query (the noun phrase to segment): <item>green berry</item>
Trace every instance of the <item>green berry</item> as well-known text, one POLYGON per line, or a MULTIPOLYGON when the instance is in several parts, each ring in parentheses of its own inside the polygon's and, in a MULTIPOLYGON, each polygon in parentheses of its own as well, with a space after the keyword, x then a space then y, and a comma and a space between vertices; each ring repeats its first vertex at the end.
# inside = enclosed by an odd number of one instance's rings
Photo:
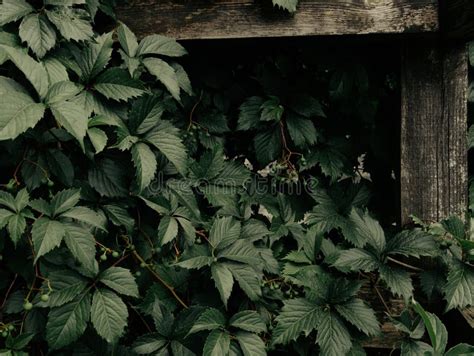
POLYGON ((3 331, 1 335, 2 335, 3 339, 4 338, 8 337, 9 333, 7 331, 3 331))
POLYGON ((141 268, 144 268, 148 265, 144 262, 142 262, 140 265, 141 268))
POLYGON ((31 310, 33 308, 33 304, 30 302, 25 302, 23 306, 24 310, 27 311, 31 310))
POLYGON ((104 254, 100 256, 100 258, 102 261, 106 261, 107 260, 107 256, 108 255, 104 254))
POLYGON ((49 299, 49 295, 47 294, 42 294, 40 298, 42 302, 47 302, 49 299))
POLYGON ((3 255, 0 254, 0 261, 3 261, 3 255))
POLYGON ((218 261, 217 257, 214 257, 213 262, 217 262, 218 261))
POLYGON ((113 251, 112 253, 112 257, 114 258, 118 258, 120 255, 117 251, 113 251))
POLYGON ((14 325, 10 324, 9 326, 8 324, 8 330, 11 331, 15 330, 15 329, 14 325))
POLYGON ((135 250, 135 246, 133 244, 129 246, 129 250, 134 251, 135 250))
POLYGON ((135 274, 136 277, 140 277, 141 276, 141 272, 140 271, 136 271, 135 274))
POLYGON ((472 249, 467 253, 471 256, 474 256, 474 249, 472 249))
POLYGON ((155 253, 161 253, 162 252, 162 248, 161 247, 157 247, 154 249, 155 253))
POLYGON ((54 183, 52 180, 48 179, 47 182, 47 186, 51 188, 52 186, 53 188, 55 184, 54 183))
POLYGON ((201 244, 202 242, 203 241, 199 238, 197 238, 196 241, 197 244, 201 244))

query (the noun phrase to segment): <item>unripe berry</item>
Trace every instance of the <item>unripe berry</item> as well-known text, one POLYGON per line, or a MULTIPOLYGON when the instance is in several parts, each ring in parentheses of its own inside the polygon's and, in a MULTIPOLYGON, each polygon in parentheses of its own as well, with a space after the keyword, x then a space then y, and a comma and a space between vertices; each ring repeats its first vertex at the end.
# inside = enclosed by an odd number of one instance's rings
POLYGON ((27 311, 31 310, 33 308, 33 304, 30 302, 25 302, 23 306, 24 310, 27 311))
POLYGON ((107 260, 107 256, 108 255, 104 254, 100 256, 101 261, 106 261, 107 260))
POLYGON ((47 302, 49 299, 49 295, 47 294, 42 294, 40 298, 42 302, 47 302))
POLYGON ((112 253, 112 257, 114 258, 118 258, 120 255, 117 251, 113 251, 112 253))
POLYGON ((144 262, 142 262, 140 265, 141 268, 144 268, 148 265, 144 262))

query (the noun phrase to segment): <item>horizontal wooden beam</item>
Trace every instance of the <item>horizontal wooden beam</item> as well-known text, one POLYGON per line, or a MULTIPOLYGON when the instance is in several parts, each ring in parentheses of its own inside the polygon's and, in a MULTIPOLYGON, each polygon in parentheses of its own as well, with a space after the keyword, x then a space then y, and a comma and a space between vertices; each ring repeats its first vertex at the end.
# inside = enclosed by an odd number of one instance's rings
POLYGON ((458 39, 466 41, 474 39, 474 0, 440 0, 440 7, 441 11, 440 13, 441 29, 446 38, 451 39, 458 39))
POLYGON ((215 39, 269 37, 338 35, 415 33, 434 32, 439 30, 438 15, 438 0, 301 0, 297 12, 293 14, 273 8, 270 0, 132 0, 129 4, 118 8, 118 19, 124 22, 140 37, 157 33, 183 40, 192 39, 215 39))

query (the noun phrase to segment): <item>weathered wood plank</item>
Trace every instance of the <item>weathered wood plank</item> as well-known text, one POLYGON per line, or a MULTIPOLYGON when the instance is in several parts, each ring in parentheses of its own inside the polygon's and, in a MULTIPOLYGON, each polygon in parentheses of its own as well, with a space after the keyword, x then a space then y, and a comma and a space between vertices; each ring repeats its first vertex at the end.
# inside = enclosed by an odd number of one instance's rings
POLYGON ((470 0, 440 0, 440 18, 442 31, 446 38, 453 39, 459 39, 467 41, 474 39, 474 1, 470 0))
POLYGON ((463 43, 444 48, 434 41, 424 41, 409 42, 404 48, 402 68, 402 116, 401 139, 401 202, 402 224, 409 223, 409 214, 413 214, 426 221, 438 221, 453 214, 463 217, 467 209, 467 98, 468 76, 467 51, 463 43))
POLYGON ((294 15, 272 8, 270 0, 155 0, 131 0, 131 4, 120 7, 117 12, 118 18, 129 26, 140 37, 157 33, 180 39, 213 39, 324 35, 337 35, 391 33, 434 32, 438 30, 438 0, 301 0, 298 10, 294 15))

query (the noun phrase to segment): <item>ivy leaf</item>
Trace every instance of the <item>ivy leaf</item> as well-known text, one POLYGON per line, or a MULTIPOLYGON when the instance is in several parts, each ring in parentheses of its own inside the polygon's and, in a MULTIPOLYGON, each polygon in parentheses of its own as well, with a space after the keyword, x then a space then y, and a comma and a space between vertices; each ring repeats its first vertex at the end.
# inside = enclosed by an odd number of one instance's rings
POLYGON ((77 10, 66 7, 56 7, 53 11, 47 10, 46 13, 48 18, 57 28, 61 34, 66 40, 83 41, 93 37, 93 30, 89 21, 83 18, 77 10))
MULTIPOLYGON (((172 57, 180 57, 187 54, 187 50, 173 39, 160 35, 151 35, 142 39, 137 49, 136 55, 139 56, 150 54, 162 55, 172 57)), ((133 50, 129 55, 132 56, 133 50)))
POLYGON ((209 234, 209 240, 212 246, 216 249, 222 249, 228 246, 234 242, 240 237, 241 227, 239 222, 235 220, 231 217, 224 217, 215 219, 209 234))
POLYGON ((286 10, 292 13, 296 12, 296 8, 299 0, 272 0, 274 6, 276 6, 286 10))
POLYGON ((14 214, 13 216, 9 217, 8 222, 7 228, 11 239, 15 246, 17 245, 26 229, 26 221, 23 215, 21 214, 14 214))
POLYGON ((229 355, 230 345, 230 336, 225 332, 218 330, 213 330, 208 336, 204 345, 203 352, 203 356, 225 355, 229 355))
POLYGON ((123 301, 114 292, 100 288, 94 292, 91 311, 91 321, 98 334, 109 343, 115 342, 122 335, 127 324, 128 312, 127 308, 123 301))
POLYGON ((246 265, 234 263, 225 263, 226 268, 227 268, 231 271, 232 275, 238 283, 241 288, 252 301, 256 301, 261 297, 261 293, 260 278, 252 267, 246 265))
POLYGON ((66 245, 72 254, 91 275, 94 276, 98 273, 98 265, 95 259, 96 248, 95 245, 95 241, 91 233, 87 230, 81 227, 75 226, 71 224, 68 224, 66 230, 64 238, 66 245))
POLYGON ((337 268, 343 270, 347 269, 351 271, 359 271, 370 272, 376 270, 379 266, 379 262, 378 258, 368 251, 362 249, 354 248, 352 249, 344 250, 340 252, 337 259, 333 265, 337 268))
POLYGON ((320 322, 317 328, 318 331, 316 341, 319 345, 321 349, 321 353, 325 355, 335 356, 344 355, 348 353, 352 346, 351 338, 349 332, 345 326, 336 315, 329 311, 325 312, 322 312, 320 316, 320 322))
POLYGON ((157 78, 167 89, 173 97, 178 101, 180 101, 180 88, 178 78, 176 73, 174 69, 169 64, 162 60, 158 58, 147 58, 142 61, 148 72, 157 78))
POLYGON ((90 42, 87 47, 82 50, 80 54, 76 59, 81 72, 81 77, 84 82, 87 82, 98 75, 107 65, 111 59, 113 42, 112 33, 107 33, 95 39, 95 42, 90 42))
POLYGON ((24 132, 28 129, 34 127, 40 121, 44 114, 45 108, 43 104, 36 103, 30 96, 18 92, 10 94, 0 94, 0 141, 5 140, 14 139, 24 132))
POLYGON ((161 349, 167 344, 167 340, 163 338, 160 334, 156 333, 147 334, 140 337, 134 342, 133 347, 133 351, 138 354, 143 355, 149 355, 155 353, 161 349))
POLYGON ((11 211, 4 209, 0 209, 0 229, 4 227, 8 224, 9 219, 15 215, 15 213, 11 211))
POLYGON ((59 307, 71 301, 83 292, 87 284, 87 280, 77 273, 70 270, 62 270, 58 269, 53 271, 48 274, 48 278, 53 289, 48 300, 47 305, 50 307, 59 307))
MULTIPOLYGON (((286 124, 288 131, 295 145, 300 148, 304 148, 311 145, 315 144, 318 136, 315 128, 313 123, 308 119, 303 118, 293 114, 287 116, 286 124)), ((325 174, 331 177, 339 177, 341 174, 341 166, 335 169, 331 168, 325 171, 326 165, 321 164, 321 156, 319 160, 325 174)), ((330 164, 335 164, 332 160, 330 164)))
POLYGON ((189 332, 191 334, 206 330, 210 331, 218 329, 225 327, 226 319, 224 315, 218 310, 214 308, 209 308, 204 311, 198 318, 194 324, 189 332))
POLYGON ((260 120, 263 121, 274 121, 279 122, 283 116, 284 110, 283 106, 279 104, 281 103, 277 97, 271 97, 271 98, 262 103, 261 109, 261 113, 260 120))
POLYGON ((6 24, 17 20, 30 13, 34 11, 34 8, 28 3, 24 0, 4 0, 0 6, 0 27, 6 24))
POLYGON ((233 279, 231 271, 224 265, 219 263, 215 263, 211 265, 211 271, 212 277, 219 292, 222 300, 222 301, 227 309, 227 302, 229 298, 232 291, 233 285, 233 279))
POLYGON ((364 240, 371 246, 375 248, 377 252, 381 254, 384 250, 386 245, 385 235, 383 230, 378 222, 370 216, 368 212, 361 212, 354 208, 351 212, 349 217, 351 222, 354 224, 355 231, 358 236, 364 240))
POLYGON ((90 295, 86 293, 79 296, 73 301, 60 307, 51 309, 48 315, 48 321, 46 325, 46 339, 50 348, 53 350, 58 350, 70 344, 78 339, 84 332, 87 326, 89 320, 91 301, 90 295))
POLYGON ((126 53, 130 57, 135 57, 137 53, 138 45, 137 39, 135 35, 124 23, 120 22, 120 24, 117 30, 118 39, 122 48, 126 53))
POLYGON ((89 171, 88 178, 89 184, 102 195, 109 197, 122 197, 127 195, 128 191, 126 187, 125 175, 120 166, 117 166, 116 162, 110 159, 103 159, 98 164, 98 165, 89 171))
POLYGON ((64 102, 54 103, 49 106, 54 116, 58 123, 62 126, 73 136, 77 139, 81 147, 84 148, 84 143, 83 141, 87 131, 88 127, 88 115, 86 111, 80 106, 74 102, 70 101, 62 101, 64 102))
POLYGON ((362 300, 357 298, 354 298, 344 303, 336 305, 335 307, 338 313, 345 319, 350 323, 354 325, 357 329, 369 336, 374 336, 380 334, 380 329, 378 321, 376 316, 373 310, 365 304, 362 300))
POLYGON ((380 277, 387 285, 393 294, 397 295, 402 296, 406 299, 412 296, 413 292, 413 287, 409 273, 403 270, 399 269, 392 268, 386 265, 382 265, 379 267, 380 277))
POLYGON ((282 149, 281 138, 281 134, 279 129, 276 125, 275 127, 267 131, 262 132, 257 134, 254 138, 254 146, 257 159, 261 164, 266 164, 276 159, 280 154, 282 149))
POLYGON ((137 171, 137 180, 140 193, 150 184, 154 177, 156 172, 157 167, 157 163, 155 155, 151 150, 147 144, 141 143, 140 142, 133 145, 131 150, 133 162, 135 167, 137 171))
POLYGON ((245 356, 266 356, 267 354, 265 344, 260 337, 255 334, 249 332, 245 332, 239 331, 235 335, 244 355, 245 356))
POLYGON ((246 310, 233 315, 229 322, 229 326, 235 327, 248 332, 257 333, 266 332, 267 328, 261 316, 255 311, 246 310))
POLYGON ((178 223, 176 218, 168 216, 164 216, 161 220, 158 229, 158 236, 160 243, 161 247, 162 246, 170 242, 174 239, 175 239, 178 233, 178 223))
POLYGON ((80 189, 71 189, 67 190, 64 190, 57 193, 51 201, 51 207, 53 216, 57 216, 67 211, 76 206, 80 199, 81 195, 80 189))
POLYGON ((206 266, 210 266, 214 261, 214 258, 209 256, 197 256, 199 257, 194 257, 180 262, 176 264, 178 266, 182 268, 189 269, 198 269, 202 268, 206 266))
POLYGON ((87 134, 95 150, 96 155, 97 154, 103 151, 107 145, 108 139, 107 135, 106 134, 103 130, 93 127, 87 130, 87 134))
POLYGON ((408 257, 410 256, 419 258, 421 256, 435 256, 438 252, 438 247, 432 235, 421 230, 405 230, 396 235, 388 241, 386 250, 388 254, 399 254, 408 257))
POLYGON ((61 217, 71 219, 91 226, 102 230, 107 231, 105 227, 106 221, 104 215, 97 212, 91 209, 84 207, 80 206, 76 206, 61 214, 61 217))
POLYGON ((445 284, 443 289, 445 294, 445 298, 447 302, 447 310, 450 310, 454 308, 463 308, 469 305, 474 305, 474 268, 466 264, 460 262, 454 261, 450 266, 447 279, 447 283, 445 284))
POLYGON ((34 262, 35 264, 37 262, 38 258, 44 255, 60 245, 66 233, 64 225, 57 221, 51 220, 45 217, 42 217, 35 221, 33 225, 32 232, 32 239, 34 246, 36 254, 34 262))
POLYGON ((135 279, 129 270, 121 267, 110 267, 103 272, 100 276, 99 280, 104 284, 116 292, 120 294, 137 298, 139 295, 138 287, 136 283, 135 279))
POLYGON ((254 96, 247 99, 239 108, 239 116, 237 130, 248 130, 256 128, 258 126, 260 118, 259 113, 260 113, 260 109, 263 103, 263 98, 254 96))
POLYGON ((94 86, 95 90, 96 90, 107 98, 119 101, 126 101, 132 98, 138 97, 145 93, 142 83, 138 80, 132 79, 127 71, 119 68, 109 68, 96 78, 94 86))
POLYGON ((272 345, 281 344, 286 345, 295 340, 303 333, 307 335, 317 327, 321 321, 321 315, 322 311, 320 307, 310 302, 303 298, 296 298, 285 301, 282 310, 276 319, 277 325, 273 331, 272 340, 272 345))
POLYGON ((154 146, 175 166, 179 173, 185 176, 188 168, 188 157, 186 149, 178 135, 178 130, 170 124, 163 122, 159 122, 157 126, 152 131, 148 132, 144 138, 147 142, 154 146))
POLYGON ((32 14, 25 17, 22 21, 19 28, 19 34, 22 41, 26 42, 39 59, 44 57, 46 53, 54 47, 56 43, 56 32, 44 15, 36 14, 32 14))

